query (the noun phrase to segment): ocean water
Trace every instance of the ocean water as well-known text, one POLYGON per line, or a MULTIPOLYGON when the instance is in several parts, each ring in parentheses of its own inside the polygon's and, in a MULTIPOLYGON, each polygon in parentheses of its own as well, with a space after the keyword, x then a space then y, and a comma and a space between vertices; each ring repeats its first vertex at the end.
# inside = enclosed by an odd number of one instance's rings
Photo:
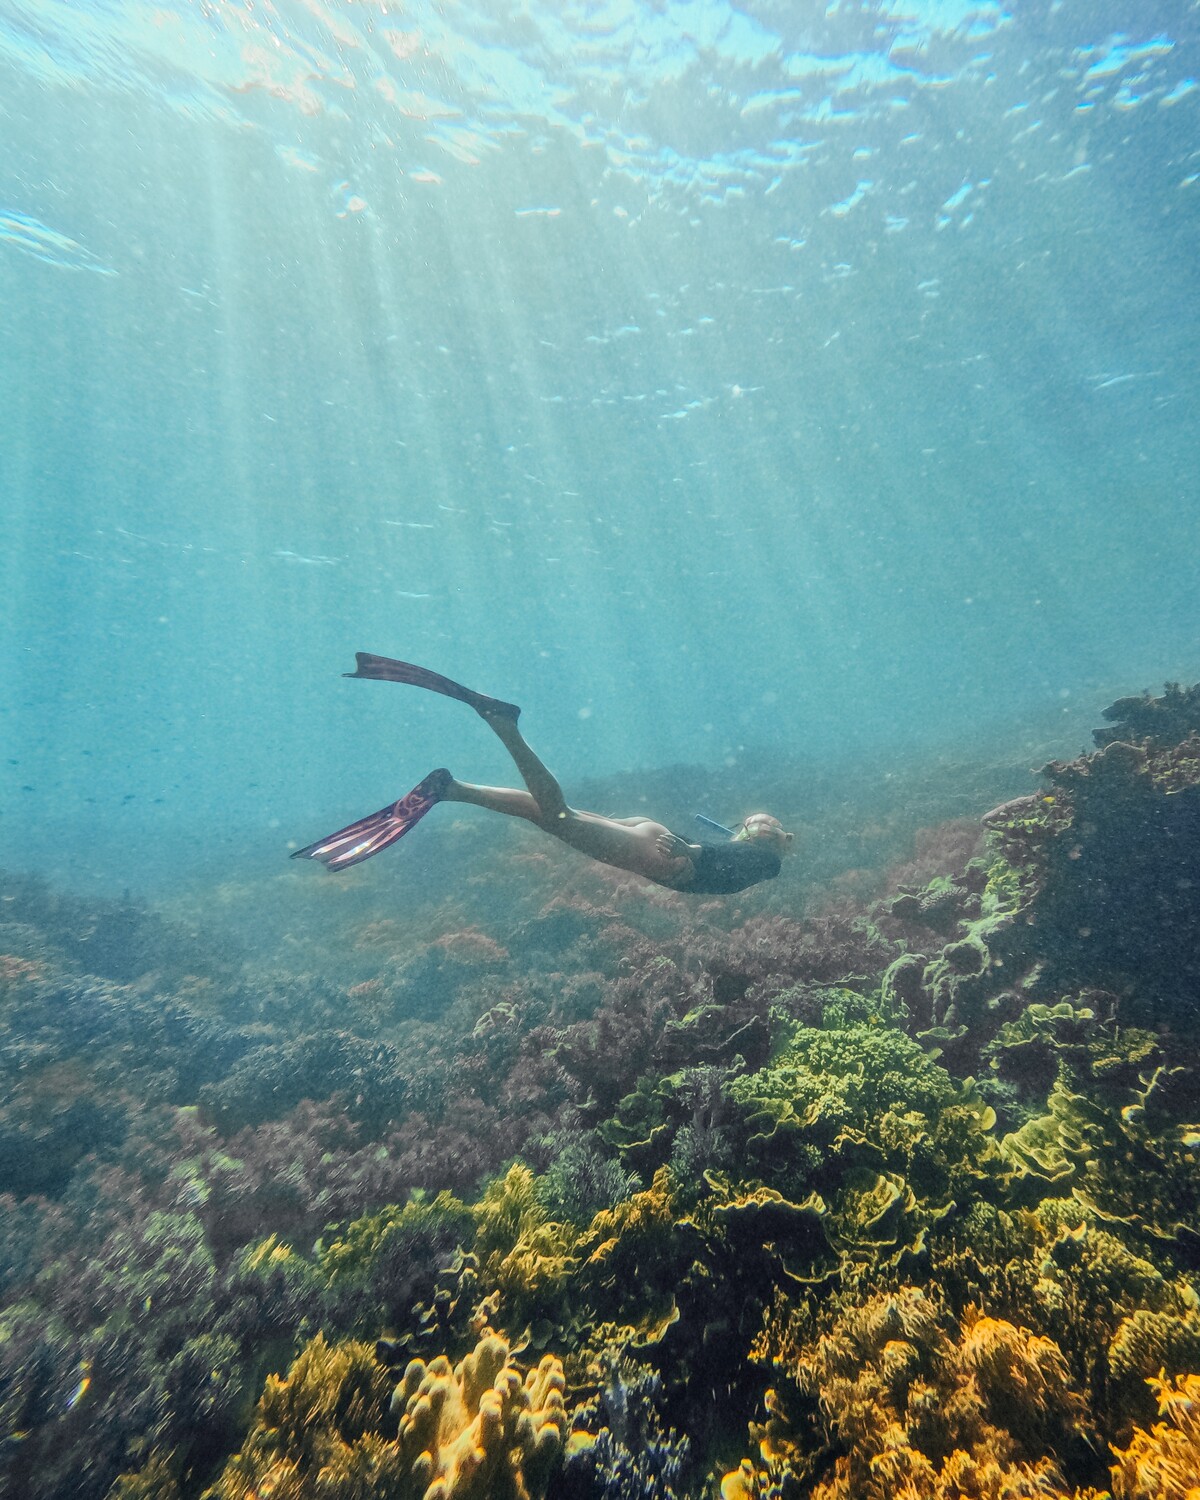
POLYGON ((413 659, 524 706, 529 737, 565 780, 680 762, 725 766, 753 747, 825 761, 1005 738, 1029 720, 1069 751, 1109 699, 1196 669, 1197 10, 1191 4, 653 4, 105 3, 6 0, 0 8, 0 418, 3 837, 7 860, 76 882, 145 890, 208 859, 280 858, 294 839, 397 795, 437 763, 471 780, 511 781, 503 753, 454 705, 340 680, 357 648, 413 659))
POLYGON ((1040 1494, 1063 1500, 1162 1500, 1200 1482, 1200 907, 1200 686, 1200 401, 1200 0, 0 0, 0 1500, 846 1500, 1040 1494), (335 877, 288 854, 398 797, 438 765, 471 782, 515 783, 503 746, 463 704, 404 685, 346 680, 358 650, 406 659, 522 707, 521 726, 579 808, 659 818, 684 835, 768 808, 797 838, 777 878, 725 898, 663 890, 478 808, 443 805, 382 857, 335 877), (431 1436, 421 1390, 451 1413, 431 1436))

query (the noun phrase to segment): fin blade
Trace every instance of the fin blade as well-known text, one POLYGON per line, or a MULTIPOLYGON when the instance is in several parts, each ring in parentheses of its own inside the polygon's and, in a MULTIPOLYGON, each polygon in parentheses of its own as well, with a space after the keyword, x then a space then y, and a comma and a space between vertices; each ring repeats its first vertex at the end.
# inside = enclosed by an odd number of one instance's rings
POLYGON ((427 776, 405 796, 375 813, 359 819, 310 845, 293 852, 290 858, 309 858, 323 864, 327 870, 336 873, 363 862, 407 834, 433 806, 443 799, 450 772, 440 768, 427 776))
POLYGON ((481 713, 516 718, 521 714, 518 706, 474 691, 438 673, 414 664, 365 652, 356 652, 356 671, 342 674, 349 678, 395 682, 422 688, 467 704, 481 713))

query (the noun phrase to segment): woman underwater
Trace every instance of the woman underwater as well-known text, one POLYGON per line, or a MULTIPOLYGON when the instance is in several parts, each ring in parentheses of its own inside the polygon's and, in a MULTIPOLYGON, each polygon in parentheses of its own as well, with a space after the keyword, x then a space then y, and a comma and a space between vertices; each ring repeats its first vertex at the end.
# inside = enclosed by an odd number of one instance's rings
POLYGON ((357 669, 347 677, 407 683, 465 702, 482 717, 510 753, 527 790, 478 786, 458 781, 444 767, 433 771, 396 802, 294 853, 291 857, 315 859, 331 871, 341 871, 370 857, 405 835, 438 801, 459 802, 522 818, 588 857, 678 891, 708 894, 731 894, 779 875, 782 856, 794 838, 770 814, 758 813, 746 818, 724 843, 692 844, 649 817, 613 818, 570 808, 557 781, 528 745, 517 727, 518 706, 480 694, 436 673, 408 663, 360 652, 356 654, 357 669))

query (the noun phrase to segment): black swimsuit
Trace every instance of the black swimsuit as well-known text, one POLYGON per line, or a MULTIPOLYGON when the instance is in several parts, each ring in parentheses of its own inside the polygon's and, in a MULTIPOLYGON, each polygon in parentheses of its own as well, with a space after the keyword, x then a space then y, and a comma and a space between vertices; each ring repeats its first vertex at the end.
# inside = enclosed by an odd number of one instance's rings
POLYGON ((685 893, 712 894, 732 894, 766 880, 775 878, 781 871, 781 857, 769 848, 747 841, 730 841, 725 843, 707 843, 699 845, 700 853, 691 855, 694 873, 691 879, 671 887, 685 893))

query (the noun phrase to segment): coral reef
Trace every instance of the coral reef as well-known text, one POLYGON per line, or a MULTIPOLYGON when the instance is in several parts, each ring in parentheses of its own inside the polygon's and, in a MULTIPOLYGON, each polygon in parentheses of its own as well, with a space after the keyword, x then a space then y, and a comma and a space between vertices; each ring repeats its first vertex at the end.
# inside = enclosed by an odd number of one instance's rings
POLYGON ((243 1496, 699 1500, 767 1495, 807 1500, 1190 1496, 1196 1484, 1200 1348, 1200 1075, 1195 1062, 1200 941, 1200 689, 1175 687, 1114 705, 1094 753, 1047 766, 1040 791, 1015 777, 898 780, 892 808, 864 790, 859 834, 839 800, 810 872, 734 900, 693 902, 540 849, 518 854, 519 882, 480 854, 479 890, 416 896, 401 915, 382 885, 222 887, 237 944, 200 933, 189 914, 59 896, 37 882, 0 876, 0 1489, 36 1500, 243 1500, 243 1496))
POLYGON ((1194 1008, 1186 1002, 1200 977, 1200 917, 1193 894, 1200 877, 1200 726, 1196 690, 1169 685, 1163 698, 1124 699, 1107 712, 1117 726, 1096 736, 1103 749, 1070 762, 1053 761, 1043 770, 1050 789, 1043 797, 997 809, 990 819, 1007 863, 1022 892, 995 953, 1010 964, 1040 964, 1039 987, 1045 993, 1069 991, 1103 973, 1111 987, 1135 988, 1141 1002, 1130 1018, 1164 1020, 1195 1029, 1194 1008))

